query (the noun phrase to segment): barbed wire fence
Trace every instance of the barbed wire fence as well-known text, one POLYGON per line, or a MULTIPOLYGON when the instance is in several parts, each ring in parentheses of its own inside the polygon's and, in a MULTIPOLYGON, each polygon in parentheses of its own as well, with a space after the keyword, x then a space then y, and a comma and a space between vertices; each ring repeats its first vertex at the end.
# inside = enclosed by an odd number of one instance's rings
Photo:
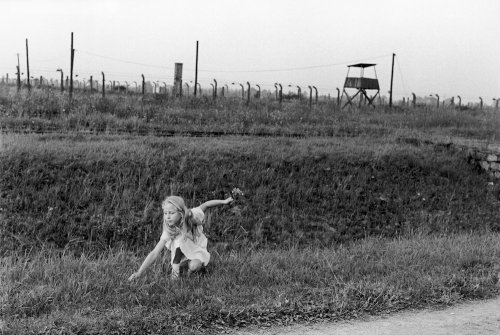
MULTIPOLYGON (((195 78, 183 78, 181 69, 180 77, 177 72, 172 76, 158 76, 156 70, 163 73, 174 72, 175 68, 154 64, 132 61, 108 56, 82 49, 74 49, 73 44, 73 33, 71 33, 70 74, 65 76, 63 68, 52 69, 42 67, 31 69, 31 73, 42 73, 38 77, 30 74, 28 50, 28 42, 26 38, 26 74, 22 72, 18 53, 15 79, 11 78, 8 73, 1 77, 0 84, 5 85, 17 86, 17 90, 37 88, 60 89, 71 97, 73 91, 94 94, 100 94, 104 97, 108 94, 141 95, 152 95, 172 99, 191 97, 195 96, 210 97, 214 99, 231 97, 236 98, 240 96, 248 104, 251 100, 264 98, 277 100, 280 104, 284 101, 294 100, 305 101, 311 106, 321 100, 331 101, 338 106, 340 102, 340 94, 342 87, 328 88, 323 88, 313 84, 285 84, 278 82, 256 82, 232 80, 217 80, 218 75, 228 79, 227 75, 265 73, 265 74, 292 71, 304 71, 316 69, 322 69, 370 60, 387 58, 393 54, 382 55, 361 59, 326 64, 297 67, 260 69, 254 70, 195 69, 185 69, 189 71, 195 71, 195 78), (117 63, 139 66, 156 71, 134 75, 129 72, 101 71, 102 78, 89 69, 83 69, 73 76, 73 67, 75 54, 82 57, 98 58, 117 63), (337 98, 325 93, 321 94, 321 90, 326 91, 337 90, 337 98), (60 72, 60 79, 54 79, 51 74, 60 72), (198 72, 204 73, 198 80, 198 72), (287 93, 283 94, 283 89, 288 89, 287 93), (127 78, 119 80, 112 78, 127 78)), ((397 104, 414 108, 418 103, 433 105, 437 107, 462 107, 462 97, 457 94, 457 102, 454 97, 440 98, 439 94, 430 94, 418 98, 414 92, 405 94, 397 104)), ((399 59, 396 58, 400 80, 404 92, 410 92, 407 88, 399 59)), ((485 104, 483 98, 479 96, 477 105, 482 109, 485 104)), ((499 98, 493 98, 491 105, 498 109, 499 98)), ((387 102, 384 95, 381 100, 382 105, 387 102)), ((63 56, 55 60, 64 60, 63 56)), ((198 60, 198 46, 196 55, 198 60)))

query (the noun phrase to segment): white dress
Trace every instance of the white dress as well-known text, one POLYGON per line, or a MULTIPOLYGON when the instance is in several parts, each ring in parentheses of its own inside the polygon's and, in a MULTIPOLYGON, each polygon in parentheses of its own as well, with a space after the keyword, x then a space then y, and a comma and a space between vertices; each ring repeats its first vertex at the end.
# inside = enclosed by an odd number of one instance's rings
MULTIPOLYGON (((173 264, 176 249, 179 248, 185 256, 181 259, 181 263, 187 260, 197 259, 201 261, 204 266, 208 265, 210 258, 210 254, 207 250, 207 239, 203 231, 203 225, 198 225, 196 228, 197 233, 194 239, 191 232, 188 232, 186 225, 181 228, 181 233, 172 240, 166 231, 164 230, 160 238, 161 240, 165 240, 165 247, 171 251, 171 264, 173 264)), ((203 210, 199 207, 191 209, 193 216, 201 222, 204 222, 204 218, 205 216, 203 210)))

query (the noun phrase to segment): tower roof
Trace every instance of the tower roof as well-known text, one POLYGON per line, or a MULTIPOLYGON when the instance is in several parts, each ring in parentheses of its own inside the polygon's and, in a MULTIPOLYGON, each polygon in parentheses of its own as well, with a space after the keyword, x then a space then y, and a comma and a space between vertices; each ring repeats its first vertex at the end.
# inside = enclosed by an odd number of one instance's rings
POLYGON ((356 64, 348 65, 348 67, 354 67, 365 68, 374 66, 377 64, 365 63, 358 63, 356 64))

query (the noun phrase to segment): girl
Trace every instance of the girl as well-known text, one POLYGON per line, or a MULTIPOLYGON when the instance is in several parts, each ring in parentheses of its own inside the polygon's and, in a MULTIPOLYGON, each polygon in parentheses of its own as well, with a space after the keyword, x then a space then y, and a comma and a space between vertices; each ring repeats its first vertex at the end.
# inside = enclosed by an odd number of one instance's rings
POLYGON ((204 212, 211 207, 230 204, 233 200, 232 196, 224 200, 211 200, 206 202, 195 208, 189 209, 187 208, 183 199, 177 196, 169 196, 162 202, 163 216, 163 231, 159 241, 155 247, 148 255, 143 262, 138 271, 132 274, 128 279, 130 281, 140 276, 154 261, 165 247, 171 251, 171 265, 172 269, 171 278, 175 279, 179 277, 181 265, 187 264, 188 270, 188 274, 199 270, 203 267, 207 265, 210 259, 210 255, 207 250, 207 239, 203 232, 204 218, 204 212))

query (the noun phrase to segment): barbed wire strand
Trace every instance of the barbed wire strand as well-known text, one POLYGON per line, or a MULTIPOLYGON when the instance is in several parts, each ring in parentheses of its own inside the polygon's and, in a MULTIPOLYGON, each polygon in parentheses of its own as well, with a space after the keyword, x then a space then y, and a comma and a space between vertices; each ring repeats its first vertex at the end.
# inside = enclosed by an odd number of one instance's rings
POLYGON ((402 84, 403 88, 403 90, 405 93, 409 93, 409 92, 406 88, 405 81, 403 77, 403 73, 401 69, 401 67, 399 62, 399 58, 396 54, 396 62, 398 66, 398 70, 402 84))

